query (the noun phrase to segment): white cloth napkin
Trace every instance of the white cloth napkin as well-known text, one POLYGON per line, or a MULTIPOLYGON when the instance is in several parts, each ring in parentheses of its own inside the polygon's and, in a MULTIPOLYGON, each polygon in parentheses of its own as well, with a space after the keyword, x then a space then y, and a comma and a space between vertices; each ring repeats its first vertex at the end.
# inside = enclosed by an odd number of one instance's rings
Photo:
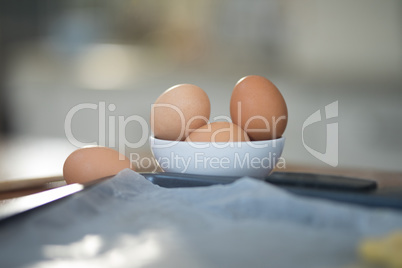
POLYGON ((321 267, 339 267, 352 264, 356 261, 356 246, 363 237, 383 234, 402 227, 402 213, 392 210, 367 208, 296 196, 270 184, 250 178, 243 178, 231 184, 205 187, 167 189, 154 185, 139 174, 127 169, 121 172, 113 178, 55 204, 36 211, 23 221, 19 221, 11 226, 7 225, 0 229, 0 267, 181 267, 321 267))

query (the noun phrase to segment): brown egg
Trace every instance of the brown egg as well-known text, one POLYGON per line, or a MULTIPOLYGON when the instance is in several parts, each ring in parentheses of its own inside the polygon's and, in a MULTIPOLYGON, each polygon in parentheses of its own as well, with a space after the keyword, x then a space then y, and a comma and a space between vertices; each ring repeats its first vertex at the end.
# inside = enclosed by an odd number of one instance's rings
POLYGON ((275 85, 269 80, 261 76, 254 75, 250 75, 239 80, 232 93, 230 104, 230 112, 232 121, 242 127, 247 133, 251 140, 264 140, 275 139, 281 137, 285 130, 288 119, 288 113, 286 104, 282 95, 275 85))
POLYGON ((246 132, 237 125, 229 122, 214 122, 203 126, 192 132, 186 139, 187 142, 235 142, 248 141, 250 140, 246 132))
POLYGON ((115 175, 122 170, 126 168, 130 168, 130 163, 129 159, 115 150, 105 147, 90 147, 78 149, 69 155, 64 164, 63 171, 64 180, 69 184, 74 183, 83 183, 110 176, 115 175))
POLYGON ((184 140, 192 130, 195 130, 208 122, 210 114, 210 102, 208 96, 202 89, 197 86, 189 84, 181 84, 172 87, 165 91, 156 101, 152 106, 151 111, 151 128, 155 138, 169 140, 184 140))

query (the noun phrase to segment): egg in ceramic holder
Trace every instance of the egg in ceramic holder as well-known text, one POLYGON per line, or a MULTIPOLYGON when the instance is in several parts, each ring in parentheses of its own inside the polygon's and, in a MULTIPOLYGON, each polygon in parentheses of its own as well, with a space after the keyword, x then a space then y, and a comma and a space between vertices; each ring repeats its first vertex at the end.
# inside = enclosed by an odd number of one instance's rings
POLYGON ((206 93, 199 87, 188 84, 177 85, 164 92, 157 100, 151 110, 151 127, 155 136, 150 137, 151 150, 159 165, 164 171, 169 172, 221 176, 242 176, 263 177, 270 174, 278 162, 283 150, 285 139, 282 135, 286 127, 287 121, 287 108, 284 98, 274 84, 266 78, 254 75, 241 78, 233 90, 230 106, 231 117, 233 122, 217 122, 209 123, 210 103, 206 93))
POLYGON ((150 143, 153 154, 161 168, 167 172, 184 173, 205 175, 226 176, 242 176, 263 177, 270 174, 281 156, 284 147, 285 137, 273 140, 237 142, 219 142, 215 143, 207 142, 197 142, 173 141, 158 139, 151 136, 150 143))

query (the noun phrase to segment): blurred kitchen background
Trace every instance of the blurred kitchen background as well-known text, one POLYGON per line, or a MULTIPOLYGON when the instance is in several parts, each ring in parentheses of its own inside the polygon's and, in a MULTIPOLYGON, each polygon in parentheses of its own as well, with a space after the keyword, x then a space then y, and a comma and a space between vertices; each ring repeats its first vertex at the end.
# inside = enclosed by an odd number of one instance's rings
MULTIPOLYGON (((106 146, 118 147, 118 116, 140 115, 148 122, 151 103, 166 89, 178 83, 193 83, 204 89, 210 97, 212 106, 212 118, 219 115, 229 115, 229 102, 232 89, 239 78, 251 74, 263 75, 275 83, 286 99, 289 111, 289 122, 285 134, 287 140, 283 156, 288 166, 304 167, 309 166, 333 169, 356 169, 402 172, 402 2, 398 0, 197 0, 190 1, 180 0, 163 1, 153 0, 109 1, 105 0, 57 1, 34 0, 24 1, 0 0, 0 179, 55 175, 61 174, 64 160, 76 147, 67 140, 64 126, 67 113, 77 105, 85 103, 96 104, 98 108, 80 110, 72 119, 72 134, 81 142, 99 142, 99 113, 101 102, 105 102, 106 134, 106 146), (324 106, 338 100, 339 117, 312 124, 304 130, 304 143, 315 150, 325 153, 326 137, 326 124, 337 122, 339 127, 339 166, 334 168, 313 157, 303 146, 302 125, 309 116, 320 109, 325 120, 324 106), (110 135, 115 135, 115 144, 109 142, 110 135), (117 126, 109 132, 111 125, 117 126)), ((149 129, 144 130, 138 122, 127 123, 124 136, 132 143, 140 141, 143 130, 149 136, 149 129)), ((137 152, 146 157, 151 156, 147 143, 139 148, 127 148, 126 154, 137 152)))

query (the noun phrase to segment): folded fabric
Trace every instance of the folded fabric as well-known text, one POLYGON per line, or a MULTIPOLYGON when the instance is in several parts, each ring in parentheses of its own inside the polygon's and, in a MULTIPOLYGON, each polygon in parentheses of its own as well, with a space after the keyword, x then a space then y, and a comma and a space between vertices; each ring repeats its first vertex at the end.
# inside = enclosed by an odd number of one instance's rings
POLYGON ((402 227, 402 214, 396 211, 383 209, 373 209, 296 196, 270 184, 250 178, 242 178, 231 184, 205 187, 166 189, 153 184, 137 173, 127 169, 110 179, 52 205, 39 210, 12 225, 6 225, 0 229, 0 267, 232 267, 338 267, 354 263, 356 258, 356 246, 362 237, 384 234, 402 227))

